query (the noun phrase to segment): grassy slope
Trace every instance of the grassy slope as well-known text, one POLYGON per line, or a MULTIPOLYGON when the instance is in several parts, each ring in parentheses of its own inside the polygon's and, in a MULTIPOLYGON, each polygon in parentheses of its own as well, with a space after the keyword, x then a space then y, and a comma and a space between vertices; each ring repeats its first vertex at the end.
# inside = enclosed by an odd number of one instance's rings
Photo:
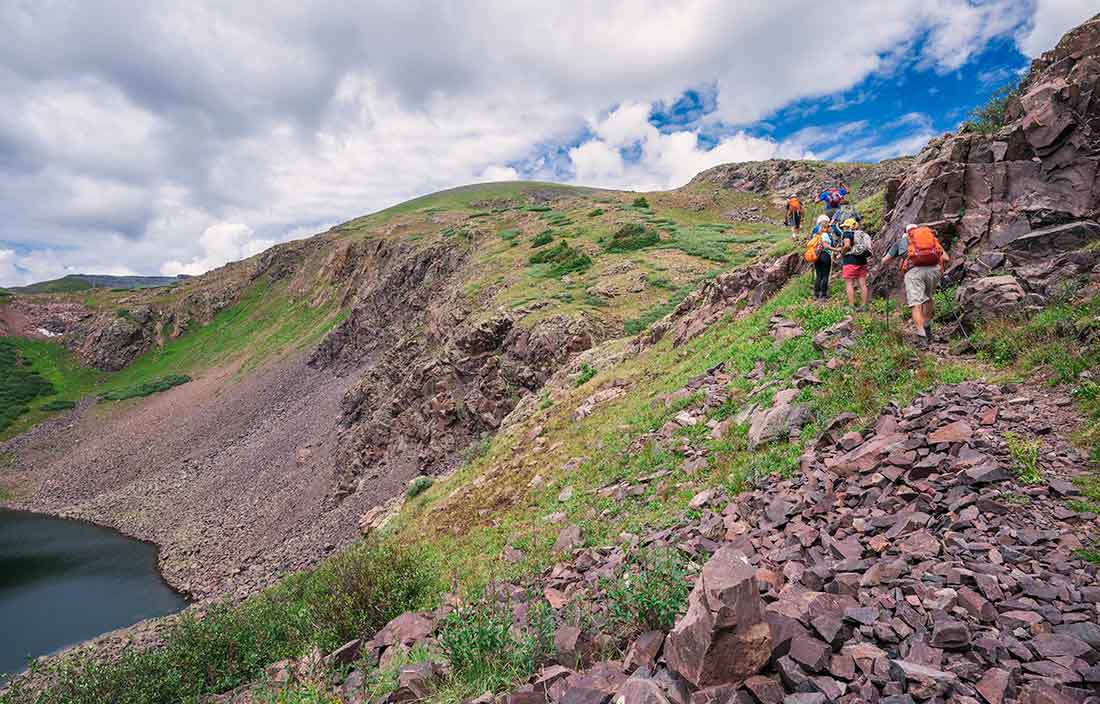
POLYGON ((52 383, 56 393, 38 398, 30 404, 30 411, 5 430, 0 430, 0 439, 19 434, 51 414, 41 406, 57 400, 78 400, 85 395, 117 392, 173 375, 185 374, 194 375, 223 364, 240 364, 243 372, 294 349, 299 349, 319 341, 324 334, 342 319, 344 314, 332 303, 313 307, 300 298, 288 295, 283 284, 268 286, 257 284, 245 292, 240 301, 219 313, 209 324, 201 326, 143 355, 128 367, 117 373, 102 372, 82 366, 70 352, 57 342, 5 337, 17 346, 25 364, 52 383))

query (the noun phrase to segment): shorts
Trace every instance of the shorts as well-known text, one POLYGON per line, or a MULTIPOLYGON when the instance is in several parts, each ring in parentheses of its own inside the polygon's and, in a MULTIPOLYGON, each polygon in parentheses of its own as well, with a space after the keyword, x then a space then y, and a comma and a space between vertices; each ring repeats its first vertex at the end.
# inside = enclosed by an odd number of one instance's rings
POLYGON ((802 221, 802 213, 798 212, 790 215, 788 219, 790 226, 796 229, 800 229, 802 221))
POLYGON ((941 271, 939 266, 934 265, 910 268, 904 275, 904 285, 908 307, 914 307, 922 304, 931 299, 941 280, 941 271))
POLYGON ((842 277, 845 279, 855 279, 866 278, 868 271, 867 265, 844 264, 842 268, 842 277))

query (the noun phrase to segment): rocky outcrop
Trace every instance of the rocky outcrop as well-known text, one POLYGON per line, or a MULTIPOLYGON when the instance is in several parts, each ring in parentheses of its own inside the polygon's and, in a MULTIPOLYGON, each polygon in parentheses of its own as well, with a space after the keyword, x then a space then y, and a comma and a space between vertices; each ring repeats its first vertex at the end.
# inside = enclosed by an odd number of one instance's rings
MULTIPOLYGON (((967 130, 932 141, 915 159, 912 167, 888 191, 884 234, 877 248, 880 252, 901 236, 907 223, 930 223, 953 255, 947 278, 955 282, 985 278, 983 283, 968 284, 959 301, 972 313, 1012 313, 1057 295, 1066 288, 1100 290, 1100 190, 1100 15, 1067 34, 1056 47, 1034 61, 1029 74, 1006 105, 1006 125, 990 136, 967 130)), ((873 273, 872 284, 881 292, 898 284, 895 273, 881 269, 873 273)))
POLYGON ((767 260, 721 274, 692 293, 668 316, 654 325, 640 337, 641 344, 653 344, 670 332, 674 334, 674 344, 679 345, 693 339, 730 312, 755 308, 781 288, 793 276, 805 270, 806 265, 801 253, 795 252, 773 260, 767 260))

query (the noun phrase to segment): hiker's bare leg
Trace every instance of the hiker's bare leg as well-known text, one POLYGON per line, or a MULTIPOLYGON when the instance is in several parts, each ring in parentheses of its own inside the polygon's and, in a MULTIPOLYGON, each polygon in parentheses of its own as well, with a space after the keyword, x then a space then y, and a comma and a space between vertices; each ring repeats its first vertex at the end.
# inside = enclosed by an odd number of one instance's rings
POLYGON ((930 322, 933 318, 933 301, 930 297, 922 306, 922 314, 925 322, 930 322))
POLYGON ((859 278, 860 291, 861 295, 862 307, 867 307, 869 299, 869 290, 866 277, 859 278))
POLYGON ((855 306, 855 293, 854 280, 849 278, 850 279, 845 279, 847 298, 850 306, 855 306))
POLYGON ((924 336, 924 307, 922 303, 921 305, 916 305, 911 307, 912 320, 913 320, 918 336, 924 336))

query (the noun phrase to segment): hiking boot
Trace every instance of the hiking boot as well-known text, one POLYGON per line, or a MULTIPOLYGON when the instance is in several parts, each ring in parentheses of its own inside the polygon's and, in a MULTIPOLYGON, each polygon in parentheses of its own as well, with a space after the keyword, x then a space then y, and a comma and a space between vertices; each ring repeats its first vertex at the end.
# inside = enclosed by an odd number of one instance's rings
POLYGON ((925 322, 924 327, 925 336, 928 340, 932 340, 932 324, 929 320, 929 322, 925 322))
POLYGON ((917 349, 922 350, 928 350, 930 342, 927 336, 918 335, 915 339, 915 345, 917 349))

